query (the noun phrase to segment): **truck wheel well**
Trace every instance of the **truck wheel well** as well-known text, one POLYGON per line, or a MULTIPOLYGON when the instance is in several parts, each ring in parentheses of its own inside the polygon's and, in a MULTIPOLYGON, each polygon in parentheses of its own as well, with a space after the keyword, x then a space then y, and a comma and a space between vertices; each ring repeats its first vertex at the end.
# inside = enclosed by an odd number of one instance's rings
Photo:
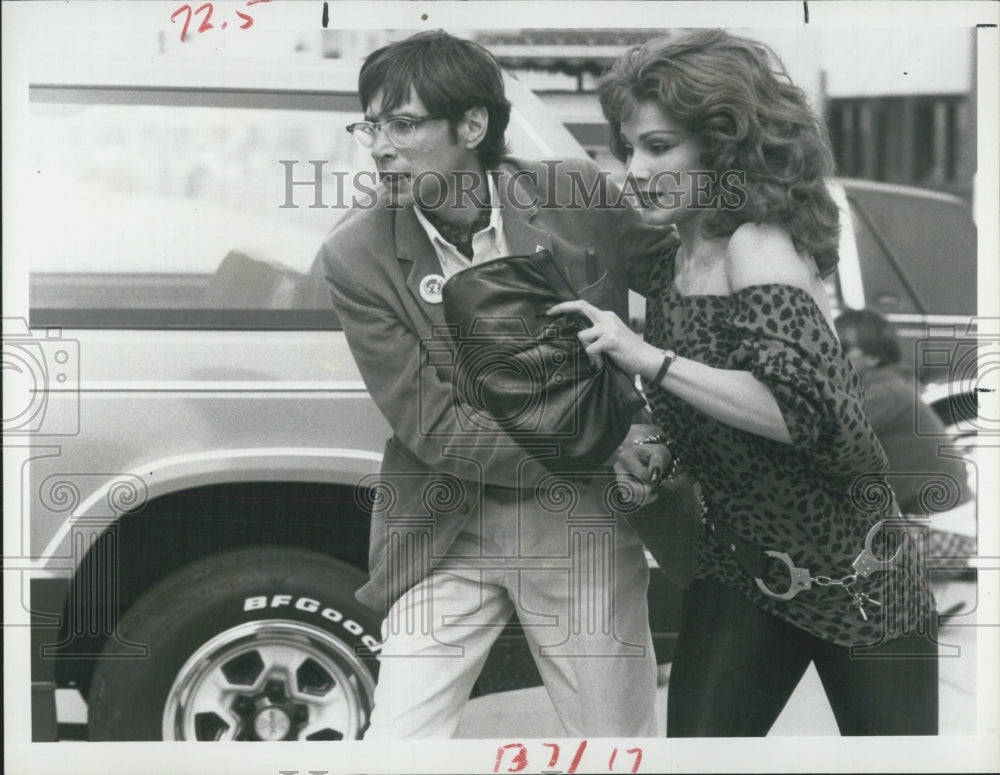
POLYGON ((324 553, 366 572, 370 516, 355 500, 353 486, 295 482, 244 482, 195 487, 153 499, 123 516, 91 544, 75 572, 67 599, 56 657, 56 685, 78 687, 85 697, 97 658, 106 640, 114 633, 118 617, 145 592, 177 568, 208 555, 246 547, 272 545, 305 548, 324 553))

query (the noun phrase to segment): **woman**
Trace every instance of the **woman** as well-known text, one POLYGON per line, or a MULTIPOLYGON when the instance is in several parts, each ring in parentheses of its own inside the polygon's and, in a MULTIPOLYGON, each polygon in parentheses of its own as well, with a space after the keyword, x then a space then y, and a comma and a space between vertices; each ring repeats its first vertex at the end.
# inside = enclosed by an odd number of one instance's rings
POLYGON ((702 31, 675 38, 650 41, 626 54, 602 80, 598 94, 612 130, 612 150, 629 165, 626 189, 636 193, 645 221, 675 228, 680 242, 651 271, 645 342, 614 315, 581 301, 556 305, 551 314, 582 313, 593 324, 578 335, 589 353, 642 376, 651 407, 675 454, 701 485, 706 532, 700 540, 697 576, 688 591, 668 688, 668 736, 759 736, 767 733, 810 663, 815 663, 842 734, 935 734, 937 730, 937 647, 930 629, 930 597, 916 539, 896 521, 892 494, 884 480, 885 456, 865 416, 860 382, 837 339, 822 279, 837 265, 838 210, 825 185, 833 164, 823 126, 768 47, 721 31, 702 31), (854 565, 867 540, 873 552, 854 565))

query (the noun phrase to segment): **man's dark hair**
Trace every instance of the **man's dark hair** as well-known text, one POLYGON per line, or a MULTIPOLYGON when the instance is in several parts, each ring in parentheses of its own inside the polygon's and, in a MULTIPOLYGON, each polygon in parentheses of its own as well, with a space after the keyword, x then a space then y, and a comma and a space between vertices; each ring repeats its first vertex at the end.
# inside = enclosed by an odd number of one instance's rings
POLYGON ((486 135, 475 150, 486 169, 495 169, 506 153, 505 132, 509 122, 511 105, 505 96, 501 70, 494 56, 476 43, 457 38, 441 30, 418 33, 404 40, 380 48, 366 58, 359 75, 359 94, 363 110, 367 111, 372 98, 381 90, 383 94, 382 110, 391 110, 405 103, 413 90, 431 115, 439 115, 448 118, 453 139, 457 140, 456 124, 469 108, 481 106, 488 112, 488 125, 486 135))
POLYGON ((852 310, 848 309, 834 320, 841 341, 851 332, 859 348, 867 355, 877 358, 879 367, 899 363, 901 356, 897 333, 887 319, 880 314, 871 310, 852 310))

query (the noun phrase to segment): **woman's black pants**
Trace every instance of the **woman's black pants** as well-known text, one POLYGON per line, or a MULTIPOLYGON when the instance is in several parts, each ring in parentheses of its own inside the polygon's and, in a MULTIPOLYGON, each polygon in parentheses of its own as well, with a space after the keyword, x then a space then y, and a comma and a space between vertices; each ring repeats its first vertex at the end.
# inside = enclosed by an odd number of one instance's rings
POLYGON ((932 735, 938 732, 938 675, 937 644, 933 634, 910 634, 853 655, 851 648, 828 643, 760 609, 743 594, 712 580, 696 580, 687 591, 677 647, 668 684, 667 737, 766 736, 811 662, 817 670, 842 735, 932 735))

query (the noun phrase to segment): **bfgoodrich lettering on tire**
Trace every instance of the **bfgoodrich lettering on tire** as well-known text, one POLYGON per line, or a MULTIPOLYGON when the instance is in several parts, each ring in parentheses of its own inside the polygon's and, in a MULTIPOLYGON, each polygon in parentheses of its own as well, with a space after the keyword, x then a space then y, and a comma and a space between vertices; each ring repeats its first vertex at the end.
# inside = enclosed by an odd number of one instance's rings
POLYGON ((335 740, 359 738, 367 725, 374 692, 379 625, 378 616, 354 600, 353 593, 366 579, 359 571, 326 556, 296 549, 265 548, 232 552, 199 560, 160 582, 129 609, 119 623, 121 641, 149 644, 149 658, 125 658, 117 654, 113 639, 99 661, 89 696, 89 732, 91 740, 335 740))

